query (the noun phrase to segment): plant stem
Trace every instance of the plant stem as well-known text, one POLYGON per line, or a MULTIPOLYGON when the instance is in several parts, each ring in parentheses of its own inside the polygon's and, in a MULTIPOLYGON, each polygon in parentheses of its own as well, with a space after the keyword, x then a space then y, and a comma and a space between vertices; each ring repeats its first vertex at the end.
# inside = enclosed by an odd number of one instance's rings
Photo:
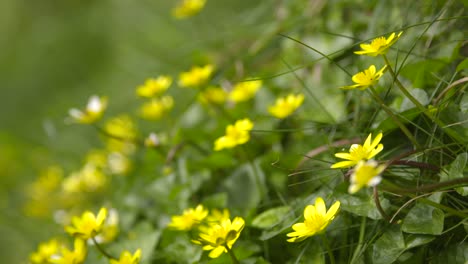
POLYGON ((360 230, 358 244, 353 253, 353 255, 350 262, 351 264, 355 262, 357 259, 361 251, 363 243, 365 232, 366 225, 366 221, 367 217, 363 215, 360 228, 360 230))
POLYGON ((321 234, 321 239, 322 237, 323 243, 324 243, 328 253, 330 261, 331 264, 335 264, 335 257, 334 259, 333 253, 331 249, 330 245, 326 236, 326 234, 321 234))
POLYGON ((104 250, 100 245, 95 239, 95 237, 92 237, 92 240, 99 252, 110 260, 112 259, 114 260, 118 260, 115 258, 104 250))
POLYGON ((380 203, 379 197, 378 194, 378 190, 377 186, 374 186, 373 189, 373 196, 376 207, 383 218, 390 222, 391 219, 390 218, 385 212, 380 203))
POLYGON ((404 95, 425 115, 439 126, 442 130, 455 139, 460 142, 465 142, 464 138, 459 135, 458 134, 458 133, 451 129, 446 127, 446 125, 440 120, 429 112, 430 111, 426 108, 413 96, 411 94, 403 85, 399 80, 390 63, 388 59, 384 53, 383 55, 382 55, 384 59, 388 69, 390 72, 395 82, 404 95))
POLYGON ((233 264, 239 264, 239 262, 234 253, 232 250, 233 249, 228 248, 230 247, 226 245, 223 247, 225 247, 228 252, 228 253, 230 256, 231 260, 233 264))
POLYGON ((422 148, 421 147, 417 141, 413 136, 406 126, 404 125, 392 111, 383 101, 372 86, 370 86, 371 95, 373 96, 376 101, 380 104, 383 109, 392 119, 400 128, 402 131, 415 146, 418 149, 422 148))

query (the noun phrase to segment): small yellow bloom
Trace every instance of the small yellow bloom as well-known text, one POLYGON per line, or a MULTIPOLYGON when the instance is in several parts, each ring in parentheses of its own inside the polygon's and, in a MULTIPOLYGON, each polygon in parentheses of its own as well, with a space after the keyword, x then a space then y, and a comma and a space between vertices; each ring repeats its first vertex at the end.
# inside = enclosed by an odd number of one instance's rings
POLYGON ((126 155, 134 153, 136 149, 135 141, 136 141, 138 130, 134 120, 128 115, 124 114, 112 118, 105 123, 104 129, 110 136, 106 138, 106 147, 108 151, 113 152, 119 152, 126 155))
POLYGON ((140 109, 140 116, 145 119, 152 120, 158 120, 168 111, 173 108, 173 98, 170 96, 164 96, 158 99, 155 98, 148 102, 142 105, 140 109))
POLYGON ((200 224, 203 219, 205 219, 208 214, 208 210, 204 209, 203 205, 198 205, 195 209, 191 208, 184 210, 183 214, 181 215, 172 216, 171 222, 168 226, 173 229, 187 231, 191 229, 195 226, 200 224))
POLYGON ((328 225, 329 225, 336 215, 340 206, 340 202, 338 201, 335 202, 327 212, 326 207, 324 201, 321 197, 317 197, 315 201, 315 205, 309 205, 305 207, 304 212, 304 217, 305 219, 303 223, 297 223, 292 226, 293 232, 287 234, 287 236, 292 237, 286 241, 290 242, 299 242, 313 235, 323 233, 328 225))
POLYGON ((380 78, 384 73, 385 70, 387 66, 385 65, 382 69, 377 72, 375 67, 376 66, 372 65, 370 67, 362 72, 360 72, 356 74, 352 77, 353 82, 357 83, 353 85, 340 87, 342 89, 353 89, 358 88, 361 90, 363 90, 370 86, 371 86, 377 83, 380 78))
POLYGON ((226 101, 227 97, 227 93, 223 88, 219 87, 208 87, 208 88, 201 92, 199 96, 199 100, 203 103, 206 104, 210 103, 217 104, 222 104, 226 101))
POLYGON ((208 216, 206 220, 206 221, 208 224, 213 223, 219 223, 226 219, 230 219, 230 213, 228 209, 224 209, 221 211, 222 210, 213 209, 208 216))
POLYGON ((98 243, 107 243, 113 241, 117 236, 119 232, 119 218, 117 210, 113 209, 110 209, 102 228, 101 233, 95 237, 95 238, 98 243))
POLYGON ((269 107, 268 110, 273 116, 281 119, 285 118, 293 113, 302 103, 304 99, 304 95, 300 94, 296 95, 291 94, 286 97, 280 98, 277 99, 275 105, 269 107))
POLYGON ((219 257, 222 253, 227 252, 227 248, 231 249, 238 238, 245 225, 244 219, 240 217, 235 217, 231 223, 231 219, 224 219, 221 223, 212 225, 201 232, 198 240, 191 240, 195 243, 203 246, 203 250, 211 250, 208 257, 215 258, 219 257))
POLYGON ((374 140, 371 141, 372 137, 372 134, 369 135, 363 145, 358 144, 354 144, 350 146, 349 153, 336 153, 335 156, 336 157, 347 160, 348 161, 343 161, 333 164, 330 168, 343 168, 350 167, 356 165, 359 161, 364 160, 369 160, 371 159, 383 150, 383 144, 379 144, 382 138, 383 134, 379 133, 374 140))
POLYGON ((112 264, 137 264, 140 262, 141 254, 141 249, 138 249, 133 255, 128 251, 123 251, 120 256, 120 259, 118 260, 111 259, 109 263, 112 264))
POLYGON ((198 13, 204 6, 206 2, 206 0, 183 0, 179 2, 179 4, 172 10, 172 14, 175 18, 180 19, 184 19, 192 16, 198 13))
POLYGON ((250 120, 246 118, 246 119, 239 120, 233 125, 227 125, 226 132, 225 136, 218 138, 215 142, 214 150, 217 151, 221 150, 225 148, 232 148, 239 145, 246 143, 250 138, 250 132, 254 125, 250 120))
POLYGON ((102 207, 96 217, 92 212, 88 211, 84 212, 81 217, 73 217, 72 221, 72 225, 65 227, 65 231, 74 236, 85 240, 94 237, 100 233, 104 224, 104 222, 107 216, 107 209, 102 207))
POLYGON ((137 87, 136 92, 138 96, 150 98, 162 93, 168 89, 168 88, 172 83, 172 78, 169 76, 161 75, 163 76, 159 76, 156 78, 150 78, 146 80, 144 84, 137 87))
POLYGON ((241 102, 246 101, 254 97, 257 92, 261 87, 262 85, 262 81, 260 80, 257 80, 253 81, 249 81, 241 82, 235 85, 228 95, 229 100, 233 101, 234 102, 241 102))
POLYGON ((157 134, 153 132, 149 134, 147 138, 146 136, 144 143, 146 147, 156 147, 160 145, 161 143, 161 142, 157 134))
POLYGON ((74 242, 74 249, 75 250, 71 251, 67 248, 63 246, 61 249, 61 253, 53 256, 50 260, 51 263, 60 264, 79 264, 84 263, 87 253, 86 242, 82 239, 76 238, 74 242))
POLYGON ((102 117, 103 113, 107 107, 107 97, 99 97, 93 94, 89 100, 86 108, 84 111, 74 108, 69 110, 69 114, 75 122, 79 123, 88 124, 93 123, 98 120, 102 117))
POLYGON ((383 37, 379 37, 375 39, 369 44, 361 44, 360 46, 362 50, 354 52, 355 54, 372 56, 376 56, 381 54, 385 54, 389 48, 391 46, 399 39, 403 32, 399 32, 396 36, 394 32, 387 38, 383 37))
POLYGON ((351 184, 348 189, 348 192, 352 194, 357 192, 364 186, 372 187, 377 185, 382 179, 380 175, 385 169, 384 165, 379 166, 377 162, 373 160, 365 161, 361 160, 354 168, 350 178, 351 184))
POLYGON ((51 257, 59 252, 60 245, 58 241, 55 239, 53 239, 46 242, 40 243, 38 247, 38 250, 30 255, 30 262, 33 264, 43 264, 50 263, 50 261, 51 257))
POLYGON ((204 65, 206 66, 199 67, 195 66, 191 68, 188 72, 184 72, 180 73, 179 78, 178 85, 181 87, 188 87, 195 88, 206 83, 210 78, 212 74, 214 69, 213 65, 204 65))

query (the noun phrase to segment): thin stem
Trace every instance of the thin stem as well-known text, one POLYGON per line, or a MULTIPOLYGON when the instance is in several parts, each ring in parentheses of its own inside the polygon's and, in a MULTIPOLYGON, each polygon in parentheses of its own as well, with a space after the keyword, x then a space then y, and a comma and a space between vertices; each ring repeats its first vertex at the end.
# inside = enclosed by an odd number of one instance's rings
POLYGON ((335 257, 334 259, 333 253, 331 249, 330 245, 326 236, 326 234, 321 234, 321 239, 322 237, 323 243, 324 243, 328 253, 330 261, 331 264, 335 264, 335 257))
POLYGON ((366 221, 367 217, 363 215, 360 228, 360 230, 358 244, 355 250, 354 250, 352 258, 350 262, 351 264, 355 262, 357 259, 361 251, 363 243, 365 232, 366 225, 366 221))
POLYGON ((395 82, 400 89, 407 98, 411 101, 423 112, 427 111, 426 110, 424 106, 414 97, 411 94, 403 85, 399 80, 391 65, 386 55, 384 54, 383 53, 383 57, 387 66, 387 68, 391 74, 395 82))
POLYGON ((390 63, 388 59, 384 53, 383 57, 387 66, 387 68, 390 72, 395 82, 399 88, 408 99, 425 115, 439 126, 442 130, 455 139, 460 142, 465 142, 464 138, 459 135, 458 133, 453 130, 449 128, 440 120, 434 115, 430 113, 430 111, 426 108, 414 97, 411 94, 403 85, 399 80, 390 63))
POLYGON ((230 247, 226 245, 223 247, 225 247, 228 252, 228 253, 230 256, 231 260, 233 264, 239 264, 239 262, 231 248, 228 248, 230 247))
POLYGON ((447 181, 431 184, 424 185, 414 188, 401 188, 394 186, 389 186, 385 187, 385 190, 388 191, 399 194, 412 193, 429 192, 442 189, 453 188, 457 187, 459 185, 464 185, 468 184, 468 177, 463 177, 465 178, 459 178, 447 181))
POLYGON ((422 148, 421 147, 417 141, 408 129, 388 107, 379 96, 375 90, 372 86, 368 87, 370 88, 371 94, 377 102, 381 105, 383 109, 398 126, 399 126, 402 131, 408 138, 416 147, 418 149, 422 148))
POLYGON ((117 260, 117 259, 105 251, 95 239, 95 237, 92 237, 92 240, 94 244, 100 253, 109 259, 109 260, 114 259, 112 260, 117 260))
POLYGON ((374 186, 373 189, 373 196, 376 207, 381 215, 385 219, 389 222, 391 221, 390 217, 386 214, 380 203, 379 197, 378 194, 378 190, 377 186, 374 186))

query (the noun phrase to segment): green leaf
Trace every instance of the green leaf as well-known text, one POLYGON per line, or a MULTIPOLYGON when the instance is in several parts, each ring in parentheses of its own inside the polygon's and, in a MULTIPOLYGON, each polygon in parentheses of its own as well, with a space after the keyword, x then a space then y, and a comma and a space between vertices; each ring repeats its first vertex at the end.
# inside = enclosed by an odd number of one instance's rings
POLYGON ((468 93, 465 93, 462 98, 460 102, 460 108, 461 112, 466 113, 468 112, 468 93))
MULTIPOLYGON (((382 217, 378 210, 372 197, 362 192, 354 195, 344 194, 338 194, 336 198, 341 202, 341 209, 360 216, 364 216, 368 217, 372 219, 382 219, 382 217)), ((388 209, 390 205, 389 201, 381 196, 379 197, 381 205, 384 210, 388 209)))
POLYGON ((428 243, 434 240, 435 238, 435 236, 425 235, 415 235, 411 234, 405 239, 406 245, 406 249, 408 249, 420 246, 428 243))
MULTIPOLYGON (((418 101, 423 105, 427 105, 429 102, 429 98, 426 91, 418 88, 410 90, 410 94, 418 101)), ((400 106, 400 112, 402 112, 410 109, 416 107, 414 104, 409 98, 405 97, 402 102, 400 106)))
POLYGON ((416 234, 430 234, 439 235, 442 233, 444 224, 444 214, 442 210, 438 209, 426 204, 417 203, 408 213, 403 221, 402 229, 404 232, 416 234))
MULTIPOLYGON (((421 112, 418 108, 412 108, 407 110, 400 113, 399 114, 399 118, 401 122, 405 124, 419 116, 421 112)), ((399 128, 399 126, 394 122, 392 118, 388 117, 379 124, 374 130, 379 131, 386 132, 399 128)))
POLYGON ((439 252, 438 253, 433 259, 432 263, 437 264, 448 264, 446 263, 455 264, 466 264, 468 261, 468 243, 459 243, 461 244, 456 243, 458 244, 453 244, 449 246, 446 250, 439 252))
POLYGON ((161 236, 161 230, 154 229, 154 227, 148 222, 140 222, 134 229, 130 231, 128 237, 117 243, 113 244, 110 248, 114 256, 120 256, 121 252, 125 250, 129 251, 133 254, 137 249, 141 249, 142 253, 141 258, 142 262, 149 261, 151 258, 155 248, 161 236))
MULTIPOLYGON (((464 178, 467 170, 468 170, 468 153, 465 152, 458 155, 456 159, 449 165, 444 168, 445 169, 441 171, 440 176, 440 180, 443 181, 464 178)), ((460 194, 464 196, 468 195, 468 187, 464 186, 466 187, 460 187, 454 189, 460 194)))
POLYGON ((462 62, 461 61, 458 65, 456 69, 457 73, 459 71, 461 71, 468 68, 468 58, 464 59, 462 62))
POLYGON ((392 263, 403 253, 405 249, 405 245, 404 238, 399 226, 393 225, 374 243, 373 248, 373 253, 372 257, 373 261, 372 263, 377 264, 383 264, 392 263))
POLYGON ((253 220, 251 224, 252 226, 257 228, 264 229, 270 228, 283 220, 285 216, 291 209, 289 206, 280 206, 282 207, 278 207, 267 210, 256 217, 253 220))

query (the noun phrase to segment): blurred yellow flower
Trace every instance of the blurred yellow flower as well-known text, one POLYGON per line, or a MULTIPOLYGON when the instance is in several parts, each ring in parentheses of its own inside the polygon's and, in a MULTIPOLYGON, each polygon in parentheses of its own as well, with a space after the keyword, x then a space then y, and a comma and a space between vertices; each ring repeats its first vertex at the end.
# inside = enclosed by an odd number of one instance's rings
POLYGON ((382 178, 380 175, 385 169, 385 165, 378 165, 377 161, 371 160, 367 161, 361 160, 353 169, 350 179, 351 183, 347 191, 352 194, 355 193, 365 186, 371 187, 375 186, 381 182, 382 178))
POLYGON ((89 99, 86 109, 83 111, 75 108, 69 109, 69 114, 74 122, 86 124, 91 124, 98 120, 102 117, 103 113, 107 107, 107 97, 101 97, 94 95, 89 99))
POLYGON ((175 18, 180 19, 184 19, 192 16, 198 13, 204 6, 206 2, 206 0, 181 0, 176 7, 172 10, 172 14, 175 18))
POLYGON ((51 240, 39 244, 37 251, 32 253, 29 258, 31 263, 32 264, 43 264, 50 263, 50 261, 51 257, 59 252, 60 245, 58 241, 55 239, 51 239, 51 240))
POLYGON ((143 104, 140 109, 140 116, 145 119, 152 120, 158 120, 168 111, 173 108, 173 98, 170 96, 164 96, 160 98, 156 98, 150 99, 152 100, 148 102, 143 104))
POLYGON ((90 163, 86 163, 79 171, 72 172, 69 176, 64 179, 62 183, 62 187, 64 192, 70 194, 82 192, 93 192, 101 190, 105 186, 107 182, 107 178, 104 174, 101 169, 97 168, 94 164, 90 163))
POLYGON ((381 54, 385 54, 391 45, 392 45, 399 39, 403 32, 399 32, 397 36, 394 32, 388 38, 382 37, 375 38, 370 44, 360 44, 360 46, 362 50, 353 52, 356 54, 361 55, 376 56, 381 54))
POLYGON ((162 75, 155 78, 150 78, 146 80, 144 84, 139 86, 136 88, 136 92, 138 96, 150 98, 162 93, 167 90, 172 83, 172 78, 169 76, 162 75))
POLYGON ((199 98, 200 101, 205 104, 213 103, 214 104, 222 104, 226 101, 227 97, 227 93, 224 89, 220 87, 216 87, 212 86, 207 88, 200 93, 199 98))
POLYGON ((128 251, 126 251, 126 250, 121 253, 119 260, 111 259, 109 263, 112 264, 137 264, 140 262, 141 254, 141 249, 137 249, 133 255, 128 251))
POLYGON ((81 217, 73 217, 72 221, 72 225, 66 226, 65 231, 75 237, 80 238, 86 240, 94 237, 100 233, 103 227, 105 220, 107 216, 107 209, 102 207, 96 217, 92 212, 88 211, 84 212, 81 217))
POLYGON ((210 211, 210 213, 206 219, 206 221, 208 224, 213 223, 219 223, 226 219, 230 219, 230 213, 228 209, 223 209, 222 211, 217 209, 214 209, 210 211))
POLYGON ((250 138, 250 132, 254 125, 250 120, 246 118, 246 119, 239 120, 233 125, 228 125, 226 129, 226 134, 215 141, 214 151, 218 151, 226 148, 232 148, 239 145, 246 143, 250 138))
POLYGON ((384 134, 380 133, 372 141, 372 134, 369 134, 363 145, 358 144, 354 144, 350 146, 349 153, 336 153, 335 156, 336 157, 347 160, 333 164, 330 168, 343 168, 350 167, 356 165, 359 161, 364 160, 369 160, 371 159, 383 150, 383 144, 379 144, 384 134))
POLYGON ((203 205, 198 205, 195 209, 191 208, 184 210, 183 214, 181 215, 172 216, 171 222, 168 226, 173 229, 187 231, 191 229, 195 226, 200 224, 203 219, 205 219, 208 214, 208 210, 204 209, 203 205))
POLYGON ((160 145, 161 143, 159 138, 157 134, 153 132, 149 134, 147 138, 146 136, 144 143, 146 147, 156 147, 160 145))
POLYGON ((262 85, 262 81, 260 80, 256 80, 252 81, 247 81, 241 82, 235 85, 228 95, 229 100, 233 101, 234 102, 241 102, 246 101, 254 97, 257 92, 261 87, 262 85))
POLYGON ((210 78, 212 74, 214 69, 213 65, 207 65, 200 67, 196 66, 192 67, 188 72, 184 72, 180 73, 179 78, 178 85, 181 87, 190 87, 195 88, 206 83, 210 78))
POLYGON ((191 240, 195 243, 203 246, 203 250, 211 250, 208 257, 214 258, 218 257, 229 249, 231 249, 238 238, 245 225, 244 219, 240 217, 235 217, 231 223, 231 219, 223 219, 220 223, 211 225, 207 229, 202 231, 199 236, 198 240, 191 240))
POLYGON ((50 260, 51 263, 60 264, 79 264, 84 263, 87 253, 86 242, 82 239, 76 238, 74 242, 74 247, 73 251, 69 250, 67 247, 63 246, 61 248, 61 253, 53 256, 50 260))
POLYGON ((299 107, 300 107, 304 99, 304 95, 303 94, 293 95, 295 94, 290 94, 290 95, 280 98, 277 99, 275 105, 269 107, 268 110, 273 116, 281 119, 285 118, 290 115, 299 107))
POLYGON ((326 228, 331 222, 335 217, 337 213, 341 202, 337 201, 333 204, 327 212, 324 200, 319 196, 315 201, 315 205, 309 205, 305 207, 304 212, 304 217, 305 219, 303 223, 297 223, 292 226, 293 232, 287 234, 288 237, 292 237, 287 240, 289 242, 299 242, 303 240, 316 234, 320 234, 324 232, 326 228))
POLYGON ((111 136, 106 137, 106 148, 111 152, 119 152, 126 155, 131 154, 136 150, 135 141, 137 137, 138 130, 136 125, 133 119, 129 115, 123 114, 124 115, 119 115, 108 120, 105 124, 104 128, 105 132, 111 136))
POLYGON ((370 67, 362 72, 360 72, 356 74, 352 77, 353 82, 357 83, 353 85, 340 87, 342 89, 353 89, 358 88, 361 90, 363 90, 370 86, 371 86, 377 83, 380 78, 384 73, 385 70, 387 66, 385 66, 380 70, 377 73, 374 65, 371 65, 370 67))
POLYGON ((117 210, 113 209, 110 209, 101 230, 100 234, 98 234, 95 238, 98 243, 107 243, 113 241, 117 236, 119 232, 119 218, 117 210))

